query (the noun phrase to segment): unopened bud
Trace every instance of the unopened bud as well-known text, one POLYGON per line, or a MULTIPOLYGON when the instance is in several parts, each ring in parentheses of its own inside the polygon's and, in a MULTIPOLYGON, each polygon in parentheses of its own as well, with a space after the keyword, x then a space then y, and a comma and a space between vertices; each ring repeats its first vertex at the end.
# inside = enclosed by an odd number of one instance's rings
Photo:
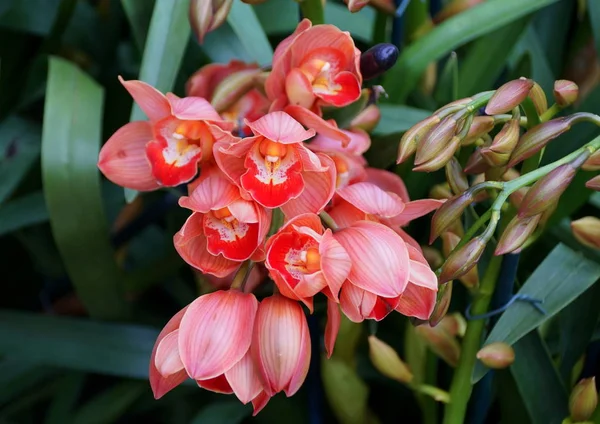
POLYGON ((415 153, 422 140, 430 131, 434 127, 440 123, 440 118, 436 115, 432 115, 416 124, 404 133, 401 139, 399 146, 397 161, 398 164, 403 162, 415 153))
POLYGON ((422 142, 417 145, 417 148, 415 160, 415 165, 420 165, 436 158, 442 151, 446 150, 448 144, 450 144, 452 139, 456 133, 458 125, 457 121, 452 115, 445 118, 436 126, 423 137, 422 142))
POLYGON ((450 227, 453 222, 460 219, 460 217, 464 211, 473 201, 473 195, 471 191, 467 191, 448 200, 440 206, 433 216, 431 222, 431 231, 429 243, 430 244, 441 234, 450 227))
MULTIPOLYGON (((441 235, 442 240, 443 252, 445 257, 449 257, 451 253, 459 243, 461 239, 461 237, 453 232, 447 231, 441 235)), ((479 276, 477 267, 474 267, 458 279, 463 283, 463 285, 470 289, 477 287, 479 284, 479 276)))
POLYGON ((579 93, 579 88, 577 84, 572 81, 566 80, 557 80, 554 84, 554 88, 553 93, 557 104, 562 107, 567 107, 573 104, 577 100, 579 93))
POLYGON ((400 358, 395 350, 387 344, 379 339, 374 335, 368 336, 369 350, 369 356, 374 367, 385 376, 403 383, 411 383, 413 376, 408 367, 400 358))
POLYGON ((363 52, 360 57, 360 70, 364 80, 371 79, 381 75, 388 70, 393 67, 397 60, 399 55, 399 50, 395 45, 388 43, 380 43, 363 52))
POLYGON ((469 145, 473 143, 484 135, 489 133, 493 129, 495 125, 495 121, 494 117, 490 116, 476 116, 473 120, 466 136, 462 141, 463 146, 469 145))
POLYGON ((493 369, 502 369, 511 365, 515 359, 515 352, 511 346, 502 342, 495 342, 485 346, 477 352, 476 357, 486 366, 493 369))
POLYGON ((550 218, 556 210, 558 206, 559 201, 555 201, 555 202, 551 204, 551 206, 544 211, 541 215, 540 222, 539 220, 538 228, 544 228, 550 218))
POLYGON ((438 325, 447 314, 451 299, 452 293, 452 288, 453 282, 449 281, 448 283, 443 285, 439 286, 436 300, 436 304, 432 313, 429 319, 429 324, 434 327, 438 325))
POLYGON ((585 187, 595 191, 600 191, 600 175, 597 176, 591 179, 586 182, 585 187))
POLYGON ((445 183, 441 183, 443 184, 437 184, 432 187, 429 193, 429 197, 435 199, 441 200, 444 199, 448 199, 453 197, 453 193, 450 189, 449 184, 445 183))
POLYGON ((571 419, 575 422, 579 422, 589 420, 594 412, 598 403, 598 396, 595 381, 595 377, 582 379, 572 390, 569 400, 569 408, 571 419))
POLYGON ((540 124, 527 131, 520 139, 515 148, 512 154, 509 162, 507 166, 512 167, 518 163, 532 156, 542 149, 552 140, 567 131, 571 128, 571 121, 567 118, 558 118, 540 124))
POLYGON ((518 215, 520 218, 529 217, 542 213, 551 206, 553 202, 557 201, 562 194, 570 184, 576 173, 577 169, 570 164, 565 164, 553 170, 536 182, 528 191, 523 199, 519 208, 518 215))
MULTIPOLYGON (((442 150, 438 152, 436 156, 425 162, 420 164, 413 169, 413 171, 424 172, 431 172, 436 171, 440 169, 445 166, 455 153, 460 147, 461 140, 458 136, 454 136, 443 148, 442 150)), ((419 152, 417 151, 417 157, 419 152)))
POLYGON ((460 312, 455 312, 445 316, 439 324, 438 327, 454 337, 464 337, 466 331, 467 323, 465 319, 460 312))
POLYGON ((506 122, 501 130, 494 138, 492 143, 489 147, 481 149, 481 154, 486 161, 492 166, 499 167, 507 164, 511 154, 519 140, 520 129, 519 116, 506 122))
POLYGON ((538 83, 534 82, 532 89, 530 90, 529 97, 532 101, 536 110, 537 114, 541 116, 541 115, 547 111, 548 107, 547 98, 544 91, 538 83))
POLYGON ((587 216, 571 222, 571 227, 573 234, 578 241, 584 245, 596 249, 600 249, 600 219, 591 216, 587 216))
POLYGON ((484 112, 488 115, 492 115, 505 113, 513 109, 526 99, 533 86, 533 81, 529 79, 519 79, 510 81, 499 87, 489 101, 484 112))
POLYGON ((220 113, 232 106, 244 95, 254 88, 254 78, 262 72, 258 69, 249 69, 235 72, 223 79, 216 87, 212 97, 211 102, 216 111, 220 113))
POLYGON ((444 260, 439 250, 430 246, 421 246, 422 251, 424 257, 432 269, 436 269, 440 267, 444 260))
POLYGON ((233 0, 191 0, 190 3, 189 16, 190 24, 200 44, 202 44, 205 36, 208 32, 212 31, 221 25, 225 20, 232 6, 233 0))
POLYGON ((456 279, 464 275, 475 266, 481 257, 486 246, 486 241, 480 236, 474 238, 457 250, 454 251, 447 259, 442 268, 441 273, 438 279, 439 283, 442 284, 448 281, 456 279))
POLYGON ((464 171, 467 174, 481 174, 486 172, 490 167, 489 163, 485 160, 481 152, 481 149, 477 148, 471 155, 467 161, 464 171))
POLYGON ((367 132, 371 132, 375 128, 379 122, 381 118, 381 113, 379 107, 375 104, 370 104, 353 118, 350 124, 350 128, 359 128, 367 132))
POLYGON ((467 190, 469 186, 466 176, 462 170, 460 164, 456 158, 452 157, 447 163, 445 167, 446 174, 446 178, 451 189, 455 194, 459 194, 467 190))
POLYGON ((353 13, 360 11, 363 8, 368 4, 370 0, 344 0, 348 7, 348 10, 353 13))
POLYGON ((415 328, 415 332, 423 339, 432 351, 452 367, 457 367, 460 355, 460 347, 456 339, 451 335, 441 326, 433 327, 427 324, 425 324, 415 328))
POLYGON ((503 255, 514 251, 520 248, 534 232, 541 218, 541 213, 527 218, 521 218, 517 216, 512 219, 504 230, 494 253, 496 255, 503 255))
POLYGON ((468 104, 473 101, 473 97, 468 97, 453 101, 443 106, 434 112, 434 115, 445 117, 449 113, 453 113, 462 108, 460 107, 468 104))
POLYGON ((582 166, 582 169, 586 171, 596 171, 600 170, 600 150, 597 150, 588 158, 582 166))

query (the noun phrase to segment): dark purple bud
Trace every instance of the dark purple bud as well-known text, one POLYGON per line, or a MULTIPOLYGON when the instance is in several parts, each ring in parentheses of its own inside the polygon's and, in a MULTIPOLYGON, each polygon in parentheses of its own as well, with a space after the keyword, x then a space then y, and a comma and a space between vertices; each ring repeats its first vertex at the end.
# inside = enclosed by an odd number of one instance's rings
POLYGON ((399 55, 399 51, 397 47, 388 43, 380 43, 363 52, 360 59, 360 70, 364 80, 371 79, 381 75, 392 67, 396 62, 399 55))

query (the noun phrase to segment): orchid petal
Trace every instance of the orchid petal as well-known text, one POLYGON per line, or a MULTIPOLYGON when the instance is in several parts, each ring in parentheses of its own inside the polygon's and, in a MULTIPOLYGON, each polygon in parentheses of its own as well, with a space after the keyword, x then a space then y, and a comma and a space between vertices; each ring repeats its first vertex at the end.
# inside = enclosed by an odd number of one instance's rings
POLYGON ((385 191, 393 193, 401 197, 402 200, 406 203, 410 201, 408 191, 402 179, 396 174, 386 170, 367 167, 365 170, 367 174, 367 181, 376 185, 385 191))
POLYGON ((240 198, 239 188, 233 184, 217 167, 207 169, 203 169, 202 173, 195 184, 195 187, 190 196, 182 196, 179 200, 179 206, 198 212, 206 213, 212 210, 220 209, 229 205, 240 198))
POLYGON ((327 320, 326 324, 324 337, 325 341, 325 348, 327 353, 327 357, 330 358, 333 354, 335 343, 339 330, 341 322, 341 317, 340 310, 338 304, 330 299, 327 299, 327 320))
POLYGON ((404 209, 400 215, 394 218, 394 224, 403 226, 407 224, 411 221, 415 219, 423 216, 435 210, 441 206, 446 200, 428 199, 423 199, 406 203, 404 209))
POLYGON ((377 296, 374 294, 358 287, 349 282, 345 282, 341 290, 340 299, 340 306, 343 313, 353 322, 359 323, 369 316, 377 301, 377 296))
POLYGON ((315 130, 305 130, 300 123, 287 113, 280 111, 276 112, 272 112, 264 116, 253 122, 246 122, 255 135, 261 135, 270 140, 284 144, 294 144, 309 139, 315 135, 315 130))
POLYGON ((169 93, 167 97, 170 103, 171 109, 171 114, 177 118, 183 120, 191 120, 195 121, 202 120, 206 120, 221 123, 222 119, 211 104, 206 99, 199 97, 188 97, 180 98, 169 93))
POLYGON ((405 205, 399 196, 389 192, 386 192, 375 185, 367 182, 361 182, 350 185, 338 190, 337 193, 339 196, 366 213, 381 217, 390 218, 398 215, 404 210, 405 205))
POLYGON ((246 404, 258 396, 262 390, 262 385, 261 383, 249 350, 240 361, 229 370, 225 372, 225 376, 233 391, 240 401, 244 404, 246 404))
POLYGON ((304 126, 315 130, 319 134, 338 140, 342 143, 342 146, 347 146, 351 138, 342 131, 316 114, 307 109, 293 105, 288 105, 285 109, 285 111, 304 126))
POLYGON ((395 310, 406 316, 411 316, 423 320, 428 320, 432 313, 436 302, 436 290, 432 290, 428 288, 419 286, 414 284, 409 284, 400 298, 400 300, 395 310))
POLYGON ((142 110, 148 117, 152 121, 157 121, 171 115, 171 110, 170 105, 166 97, 159 91, 150 85, 144 82, 136 80, 125 81, 120 75, 119 80, 142 110))
POLYGON ((164 337, 159 344, 156 351, 155 364, 158 371, 161 375, 167 377, 184 369, 184 366, 179 355, 178 342, 179 329, 176 329, 164 337))
POLYGON ((198 386, 204 389, 217 393, 225 394, 229 394, 233 393, 233 389, 232 389, 223 373, 217 377, 203 380, 196 380, 198 386))
POLYGON ((350 257, 340 243, 335 239, 331 230, 327 229, 323 235, 319 248, 319 252, 321 256, 321 268, 331 292, 334 300, 338 302, 338 296, 342 285, 349 275, 352 265, 350 257))

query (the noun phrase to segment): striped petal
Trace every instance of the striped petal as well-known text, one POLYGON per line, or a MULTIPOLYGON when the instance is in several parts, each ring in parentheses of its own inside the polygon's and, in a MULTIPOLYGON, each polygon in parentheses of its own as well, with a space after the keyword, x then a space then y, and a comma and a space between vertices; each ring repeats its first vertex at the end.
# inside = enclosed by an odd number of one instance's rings
POLYGON ((253 122, 246 123, 251 129, 255 135, 261 135, 270 140, 284 144, 289 144, 298 143, 314 136, 315 130, 305 130, 300 123, 287 113, 280 111, 272 112, 264 116, 253 122))
POLYGON ((404 210, 405 205, 399 196, 385 191, 373 184, 366 182, 359 182, 337 190, 337 194, 342 198, 364 212, 375 216, 387 218, 399 215, 404 210))
POLYGON ((240 198, 239 188, 232 183, 216 166, 211 168, 203 169, 201 175, 195 182, 195 187, 189 196, 182 196, 179 200, 179 205, 185 208, 198 212, 206 213, 213 209, 222 209, 240 198))
POLYGON ((314 129, 316 133, 321 134, 341 142, 342 146, 347 146, 350 141, 350 137, 341 130, 335 125, 325 120, 313 112, 300 106, 292 105, 288 105, 285 109, 285 111, 304 126, 308 128, 314 129))
POLYGON ((163 119, 171 114, 171 110, 169 102, 165 96, 159 91, 150 85, 144 82, 136 80, 126 81, 121 77, 119 76, 119 80, 142 110, 148 117, 152 121, 157 121, 163 119))
POLYGON ((349 275, 352 265, 350 257, 346 251, 339 242, 335 239, 331 230, 327 229, 323 235, 319 248, 319 252, 321 256, 321 269, 326 280, 334 300, 338 302, 338 296, 342 285, 349 275))
POLYGON ((357 323, 361 322, 370 315, 377 301, 377 296, 374 294, 358 287, 349 282, 346 282, 341 289, 340 300, 340 306, 342 311, 348 318, 350 320, 357 323))
POLYGON ((225 376, 234 393, 243 404, 246 404, 258 396, 262 391, 262 385, 251 355, 250 350, 249 350, 240 361, 229 370, 225 372, 225 376))
POLYGON ((330 299, 327 299, 327 320, 326 324, 324 337, 325 343, 325 348, 327 353, 327 357, 330 358, 333 354, 335 343, 339 330, 341 322, 341 317, 340 310, 338 304, 330 299))
POLYGON ((365 169, 367 176, 367 181, 376 185, 387 192, 391 192, 399 196, 406 203, 410 201, 408 191, 402 179, 396 174, 386 170, 368 167, 365 169))

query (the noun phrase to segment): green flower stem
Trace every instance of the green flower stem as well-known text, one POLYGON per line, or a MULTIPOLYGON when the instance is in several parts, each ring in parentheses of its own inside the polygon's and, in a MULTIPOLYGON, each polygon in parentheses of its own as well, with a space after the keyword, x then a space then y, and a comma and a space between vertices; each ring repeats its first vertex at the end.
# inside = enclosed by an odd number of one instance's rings
POLYGON ((555 103, 545 112, 540 117, 542 122, 545 122, 551 119, 562 110, 562 107, 555 103))
POLYGON ((327 213, 323 211, 323 212, 319 213, 319 216, 321 220, 325 225, 326 227, 331 229, 333 231, 337 230, 339 228, 334 219, 327 213))
POLYGON ((268 236, 270 236, 276 233, 280 228, 283 224, 284 220, 284 216, 283 213, 280 208, 277 208, 272 210, 272 214, 270 227, 269 229, 268 236))
MULTIPOLYGON (((480 349, 482 336, 486 320, 473 320, 468 322, 466 332, 462 344, 460 357, 458 366, 454 374, 450 388, 450 401, 445 409, 444 424, 463 424, 467 408, 467 404, 472 392, 471 376, 476 360, 476 352, 480 349)), ((494 256, 490 261, 482 281, 478 295, 471 308, 473 315, 478 315, 487 312, 494 291, 502 260, 502 256, 494 256)))
POLYGON ((314 25, 321 24, 325 24, 324 15, 324 10, 323 5, 321 0, 301 0, 300 5, 301 10, 303 18, 308 18, 314 25))
MULTIPOLYGON (((524 110, 528 120, 527 128, 530 129, 538 125, 542 122, 540 116, 539 116, 531 98, 527 97, 522 103, 522 106, 524 110)), ((543 155, 544 149, 542 149, 531 157, 525 160, 522 167, 521 173, 526 174, 530 172, 538 167, 543 155)))
POLYGON ((253 262, 250 260, 246 260, 241 266, 237 272, 230 287, 233 289, 238 289, 242 290, 246 282, 251 270, 253 266, 253 262))

